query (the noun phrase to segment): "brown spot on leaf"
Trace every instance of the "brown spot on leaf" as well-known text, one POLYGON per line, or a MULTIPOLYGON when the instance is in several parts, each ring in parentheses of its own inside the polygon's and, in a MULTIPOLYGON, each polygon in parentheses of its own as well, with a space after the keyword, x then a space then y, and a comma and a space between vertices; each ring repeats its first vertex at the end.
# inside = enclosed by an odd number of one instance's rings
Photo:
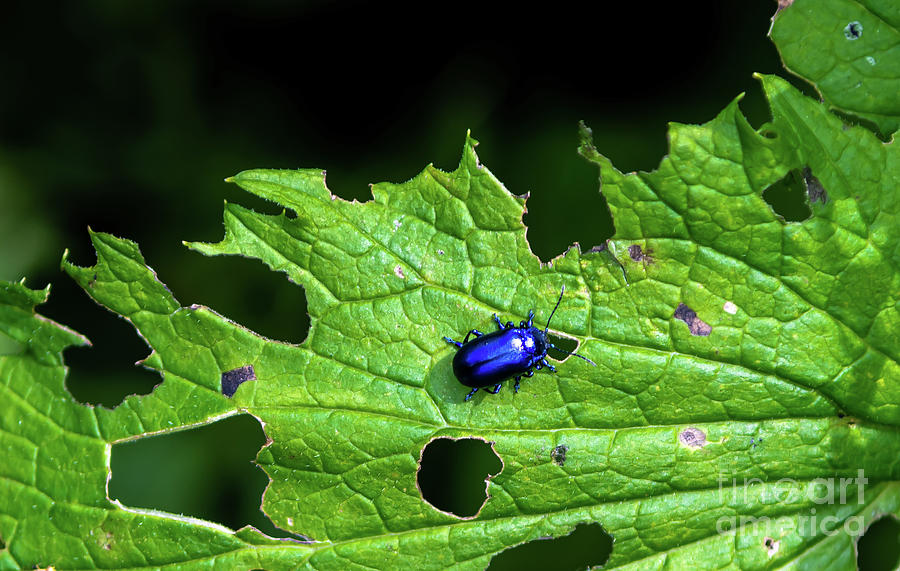
POLYGON ((804 182, 806 186, 810 203, 821 202, 824 204, 828 199, 827 193, 819 179, 812 174, 810 167, 806 166, 802 173, 804 182))
POLYGON ((684 445, 691 448, 699 448, 706 445, 707 441, 705 432, 698 428, 692 427, 687 427, 679 433, 679 441, 684 445))
POLYGON ((711 332, 711 326, 700 319, 695 311, 683 303, 680 303, 676 309, 673 316, 677 319, 684 321, 687 324, 692 335, 701 336, 708 336, 711 332))
POLYGON ((653 262, 651 255, 654 251, 648 248, 645 252, 639 244, 634 244, 628 247, 628 253, 632 260, 636 262, 644 262, 648 264, 653 262))
POLYGON ((568 446, 564 444, 561 444, 552 449, 551 454, 551 458, 556 465, 560 466, 564 466, 566 461, 568 446))
POLYGON ((233 396, 240 385, 247 381, 256 380, 254 369, 252 365, 247 365, 222 373, 221 378, 221 389, 223 394, 229 398, 233 396))
POLYGON ((793 4, 793 0, 778 0, 777 4, 776 14, 793 4))

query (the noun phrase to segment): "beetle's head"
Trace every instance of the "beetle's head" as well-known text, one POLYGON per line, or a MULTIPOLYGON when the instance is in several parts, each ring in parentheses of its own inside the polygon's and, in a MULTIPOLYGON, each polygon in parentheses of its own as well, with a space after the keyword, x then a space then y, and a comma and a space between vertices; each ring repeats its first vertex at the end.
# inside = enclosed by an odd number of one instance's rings
POLYGON ((533 339, 534 347, 532 354, 537 355, 546 355, 548 347, 552 346, 549 341, 546 332, 532 326, 529 331, 531 339, 533 339))

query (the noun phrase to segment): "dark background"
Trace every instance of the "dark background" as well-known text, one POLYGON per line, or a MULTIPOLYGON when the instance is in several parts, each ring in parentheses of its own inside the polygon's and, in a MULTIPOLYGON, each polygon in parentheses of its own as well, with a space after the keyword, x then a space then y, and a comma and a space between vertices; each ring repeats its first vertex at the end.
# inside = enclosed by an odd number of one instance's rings
MULTIPOLYGON (((98 308, 57 267, 66 247, 75 263, 88 266, 95 260, 86 227, 137 240, 147 260, 183 305, 205 304, 265 336, 300 343, 308 327, 302 290, 253 260, 205 257, 185 250, 181 240, 218 241, 224 199, 272 213, 281 210, 223 182, 225 177, 253 167, 326 168, 329 189, 345 198, 369 199, 368 183, 409 180, 430 162, 447 171, 457 166, 467 128, 480 142, 479 157, 514 194, 531 193, 526 217, 532 249, 546 262, 577 240, 586 250, 612 235, 611 220, 598 190, 596 169, 576 156, 578 119, 593 127, 597 148, 623 170, 652 170, 666 152, 667 122, 701 123, 709 120, 741 92, 748 92, 740 106, 757 127, 769 117, 753 72, 785 74, 767 33, 775 2, 637 3, 584 9, 559 2, 532 9, 521 4, 502 9, 460 4, 394 7, 353 2, 89 1, 54 4, 5 3, 0 63, 0 280, 27 277, 31 288, 54 284, 51 299, 41 312, 89 336, 94 347, 66 351, 70 389, 79 401, 114 407, 129 393, 147 394, 160 378, 132 365, 149 351, 127 323, 98 308)), ((111 495, 131 505, 176 511, 237 527, 249 522, 274 533, 256 508, 267 478, 249 462, 265 440, 256 420, 244 416, 201 429, 114 447, 111 495)))

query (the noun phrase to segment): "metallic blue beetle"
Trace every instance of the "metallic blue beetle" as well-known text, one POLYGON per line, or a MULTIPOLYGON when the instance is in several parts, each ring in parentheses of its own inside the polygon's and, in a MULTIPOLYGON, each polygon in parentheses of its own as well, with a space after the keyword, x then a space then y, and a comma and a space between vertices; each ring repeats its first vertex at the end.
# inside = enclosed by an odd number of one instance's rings
POLYGON ((564 285, 558 300, 543 331, 533 325, 534 311, 530 310, 527 321, 522 321, 517 328, 513 322, 507 322, 505 327, 495 313, 493 317, 500 330, 486 334, 475 329, 471 330, 461 343, 444 336, 446 341, 455 345, 459 348, 453 359, 453 371, 460 383, 472 389, 463 400, 467 401, 480 389, 484 389, 493 394, 497 394, 500 390, 502 381, 515 377, 514 391, 518 392, 521 377, 532 377, 535 371, 546 367, 553 373, 557 369, 546 360, 547 351, 551 347, 559 351, 576 356, 596 366, 594 362, 583 356, 560 349, 549 342, 547 335, 550 322, 562 299, 565 289, 564 285), (484 387, 495 385, 489 390, 484 387), (469 340, 473 334, 475 339, 469 340))

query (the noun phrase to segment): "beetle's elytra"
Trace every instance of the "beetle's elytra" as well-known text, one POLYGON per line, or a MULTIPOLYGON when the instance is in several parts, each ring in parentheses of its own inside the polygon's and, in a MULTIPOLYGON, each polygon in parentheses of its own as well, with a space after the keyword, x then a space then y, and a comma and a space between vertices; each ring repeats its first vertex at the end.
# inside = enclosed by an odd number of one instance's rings
POLYGON ((528 319, 515 326, 513 322, 508 322, 504 325, 495 313, 493 317, 498 326, 498 331, 486 334, 474 329, 469 331, 461 343, 445 336, 446 341, 455 345, 459 348, 452 361, 454 374, 462 385, 473 388, 463 400, 467 401, 480 389, 484 389, 493 394, 498 394, 502 381, 515 377, 514 391, 518 392, 521 377, 532 377, 535 371, 545 367, 554 373, 557 369, 546 360, 548 348, 552 348, 578 357, 596 366, 594 362, 584 356, 562 350, 550 343, 547 336, 550 321, 560 304, 565 290, 563 286, 558 300, 551 313, 544 331, 533 326, 534 310, 529 311, 528 319), (492 389, 485 388, 492 385, 492 389))

